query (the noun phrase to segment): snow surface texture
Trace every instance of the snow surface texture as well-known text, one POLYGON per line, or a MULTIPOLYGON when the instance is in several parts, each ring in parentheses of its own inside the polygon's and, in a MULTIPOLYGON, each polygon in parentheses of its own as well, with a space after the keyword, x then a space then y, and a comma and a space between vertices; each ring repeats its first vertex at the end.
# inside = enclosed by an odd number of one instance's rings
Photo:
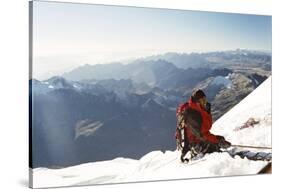
MULTIPOLYGON (((226 153, 214 153, 205 155, 203 158, 186 164, 182 164, 179 159, 180 155, 180 151, 167 151, 164 153, 160 151, 154 151, 143 156, 140 160, 136 160, 125 158, 118 158, 108 161, 88 163, 61 169, 57 169, 37 168, 33 170, 33 187, 54 187, 59 186, 82 185, 113 183, 147 181, 179 179, 206 177, 254 174, 258 173, 268 162, 260 161, 252 161, 238 157, 232 158, 226 153)), ((224 136, 234 144, 240 144, 260 146, 271 146, 271 76, 253 92, 227 113, 214 123, 212 132, 224 136), (259 122, 251 127, 244 128, 240 130, 235 130, 244 124, 249 118, 253 118, 259 122)))

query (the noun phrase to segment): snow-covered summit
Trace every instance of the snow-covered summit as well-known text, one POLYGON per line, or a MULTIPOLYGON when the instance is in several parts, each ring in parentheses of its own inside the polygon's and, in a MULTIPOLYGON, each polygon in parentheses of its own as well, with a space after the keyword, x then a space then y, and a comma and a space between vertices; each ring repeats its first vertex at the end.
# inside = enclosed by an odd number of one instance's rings
MULTIPOLYGON (((168 151, 164 152, 158 151, 153 151, 143 156, 140 160, 135 160, 122 157, 107 161, 88 163, 66 168, 58 169, 37 168, 33 170, 33 187, 54 187, 59 186, 82 185, 113 183, 127 182, 150 181, 172 179, 177 179, 220 176, 254 174, 258 173, 268 162, 260 161, 253 161, 235 156, 235 158, 230 157, 228 153, 218 153, 206 154, 203 158, 187 164, 182 164, 179 159, 180 155, 180 151, 168 151)), ((271 146, 271 76, 253 92, 244 99, 237 105, 214 123, 212 133, 223 135, 234 144, 240 144, 260 146, 271 146), (255 121, 248 125, 246 124, 249 119, 255 121)))
POLYGON ((43 83, 49 85, 48 87, 51 88, 58 88, 56 89, 63 88, 72 88, 73 86, 72 84, 68 82, 65 78, 57 76, 55 76, 47 80, 43 81, 43 83))

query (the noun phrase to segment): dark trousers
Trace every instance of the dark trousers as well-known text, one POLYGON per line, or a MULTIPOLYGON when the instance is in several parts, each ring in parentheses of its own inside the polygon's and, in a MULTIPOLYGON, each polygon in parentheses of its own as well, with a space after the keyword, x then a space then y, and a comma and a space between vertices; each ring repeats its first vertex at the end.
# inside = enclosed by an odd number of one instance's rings
POLYGON ((184 157, 188 152, 189 150, 190 152, 190 147, 188 142, 189 141, 185 142, 184 146, 181 152, 181 159, 185 158, 184 157))
POLYGON ((221 151, 218 145, 216 144, 215 144, 208 142, 198 142, 200 143, 196 143, 190 144, 191 151, 193 155, 196 155, 201 153, 203 154, 217 152, 221 152, 221 151))
POLYGON ((188 152, 189 150, 190 152, 190 144, 188 140, 188 137, 186 131, 184 133, 184 145, 181 151, 181 161, 183 162, 184 161, 184 157, 188 152))

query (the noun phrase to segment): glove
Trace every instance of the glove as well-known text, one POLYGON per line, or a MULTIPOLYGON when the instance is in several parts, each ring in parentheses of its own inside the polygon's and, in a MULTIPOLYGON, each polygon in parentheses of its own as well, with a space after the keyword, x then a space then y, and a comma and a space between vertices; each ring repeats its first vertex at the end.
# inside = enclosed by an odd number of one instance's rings
POLYGON ((225 138, 223 136, 217 135, 216 134, 216 139, 217 137, 218 141, 225 141, 225 138))
POLYGON ((221 137, 219 140, 218 146, 221 148, 226 149, 230 147, 231 145, 231 143, 225 140, 224 137, 221 137))

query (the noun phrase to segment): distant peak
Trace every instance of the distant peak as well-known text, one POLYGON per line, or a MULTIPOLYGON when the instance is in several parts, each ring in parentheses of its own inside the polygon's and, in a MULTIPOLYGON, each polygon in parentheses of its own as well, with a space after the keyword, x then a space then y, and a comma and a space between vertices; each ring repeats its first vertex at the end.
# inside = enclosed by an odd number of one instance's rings
POLYGON ((57 81, 61 81, 59 80, 64 81, 66 81, 66 79, 61 76, 54 76, 44 81, 52 82, 57 81))

